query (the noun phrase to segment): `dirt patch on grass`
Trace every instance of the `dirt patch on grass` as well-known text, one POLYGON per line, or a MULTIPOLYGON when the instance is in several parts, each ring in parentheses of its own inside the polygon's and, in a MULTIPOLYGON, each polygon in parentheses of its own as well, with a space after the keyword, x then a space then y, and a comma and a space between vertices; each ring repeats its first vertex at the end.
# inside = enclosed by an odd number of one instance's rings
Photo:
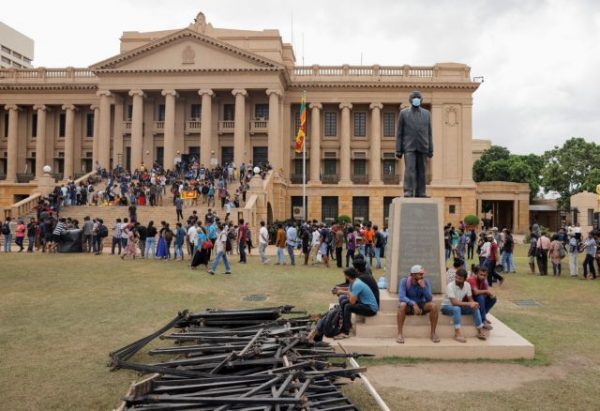
POLYGON ((540 380, 547 380, 564 379, 567 373, 565 369, 560 367, 528 367, 516 364, 465 363, 442 363, 428 364, 394 365, 372 366, 368 368, 367 376, 376 386, 384 388, 395 387, 415 391, 446 392, 463 392, 484 391, 491 392, 516 389, 529 382, 540 380))

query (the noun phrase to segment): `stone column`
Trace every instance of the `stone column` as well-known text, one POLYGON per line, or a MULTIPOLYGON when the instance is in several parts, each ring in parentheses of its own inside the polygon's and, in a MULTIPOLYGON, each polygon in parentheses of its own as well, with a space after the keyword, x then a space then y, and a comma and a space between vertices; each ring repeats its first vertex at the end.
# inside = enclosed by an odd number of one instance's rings
POLYGON ((350 111, 352 108, 352 103, 342 103, 338 106, 342 110, 341 117, 341 125, 340 148, 340 184, 351 184, 351 176, 350 172, 351 168, 351 148, 350 150, 351 142, 350 134, 351 126, 351 120, 350 111))
POLYGON ((121 96, 114 94, 114 102, 115 106, 114 113, 113 136, 113 166, 116 167, 117 163, 124 167, 123 161, 124 162, 123 126, 124 110, 123 99, 121 96))
POLYGON ((461 151, 463 154, 461 179, 463 185, 473 184, 472 173, 472 165, 473 167, 472 155, 468 155, 468 153, 472 153, 472 105, 463 105, 462 110, 462 147, 461 151))
POLYGON ((94 111, 93 145, 93 167, 94 171, 99 160, 99 131, 100 113, 100 109, 98 105, 91 105, 90 108, 94 111))
POLYGON ((64 110, 66 114, 65 140, 64 141, 64 171, 63 175, 64 179, 73 179, 74 173, 74 120, 75 106, 71 104, 62 105, 62 110, 64 110))
POLYGON ((370 103, 371 117, 370 164, 370 183, 375 184, 382 184, 381 175, 381 111, 384 106, 380 103, 370 103))
POLYGON ((322 103, 310 103, 311 114, 310 155, 310 174, 309 182, 312 184, 320 184, 320 168, 321 158, 320 147, 321 133, 320 112, 322 108, 322 103))
POLYGON ((212 97, 214 96, 214 92, 210 89, 203 89, 198 91, 198 93, 201 97, 201 122, 200 145, 200 163, 207 167, 211 167, 210 160, 213 149, 212 146, 212 97))
POLYGON ((17 105, 12 104, 5 106, 5 109, 9 111, 8 135, 7 150, 7 167, 6 182, 16 182, 17 178, 16 176, 17 172, 18 150, 18 111, 20 110, 17 105))
MULTIPOLYGON (((143 160, 143 114, 144 94, 142 90, 137 89, 129 91, 129 95, 133 97, 132 117, 131 134, 131 171, 139 168, 143 160)), ((171 164, 172 166, 173 157, 171 159, 171 164)), ((168 167, 170 170, 172 167, 168 167)), ((165 157, 166 159, 166 152, 165 157)))
POLYGON ((35 178, 38 179, 44 175, 43 168, 46 164, 46 122, 47 106, 43 105, 34 105, 33 109, 37 111, 37 124, 36 147, 36 163, 35 178))
POLYGON ((433 104, 431 114, 433 141, 434 156, 429 162, 431 169, 432 180, 431 185, 437 185, 442 183, 444 179, 443 172, 443 142, 442 137, 444 124, 443 123, 443 106, 440 104, 433 104))
POLYGON ((282 167, 281 136, 279 133, 280 128, 279 115, 280 98, 282 94, 280 90, 272 89, 267 89, 266 93, 269 97, 268 143, 268 158, 273 170, 279 172, 282 167))
POLYGON ((97 158, 102 168, 110 169, 110 124, 111 114, 110 112, 111 106, 109 98, 111 95, 110 91, 106 90, 97 91, 97 94, 100 98, 100 119, 98 133, 99 131, 98 144, 98 154, 97 158))
POLYGON ((234 162, 239 171, 240 164, 247 162, 244 154, 245 148, 246 125, 245 114, 245 99, 249 93, 244 89, 235 89, 231 92, 235 97, 235 114, 234 137, 234 162))
POLYGON ((162 90, 161 94, 165 97, 165 110, 164 133, 164 152, 163 167, 166 169, 174 169, 174 160, 176 152, 175 143, 175 100, 178 95, 175 90, 169 89, 171 90, 162 90))

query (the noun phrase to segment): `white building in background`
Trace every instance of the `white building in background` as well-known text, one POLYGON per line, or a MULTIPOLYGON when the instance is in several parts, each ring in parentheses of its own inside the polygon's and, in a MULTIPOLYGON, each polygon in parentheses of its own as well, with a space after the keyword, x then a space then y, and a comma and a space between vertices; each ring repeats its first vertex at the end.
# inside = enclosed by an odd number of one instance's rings
POLYGON ((0 68, 32 68, 32 62, 34 55, 34 41, 30 38, 5 24, 0 21, 0 68))

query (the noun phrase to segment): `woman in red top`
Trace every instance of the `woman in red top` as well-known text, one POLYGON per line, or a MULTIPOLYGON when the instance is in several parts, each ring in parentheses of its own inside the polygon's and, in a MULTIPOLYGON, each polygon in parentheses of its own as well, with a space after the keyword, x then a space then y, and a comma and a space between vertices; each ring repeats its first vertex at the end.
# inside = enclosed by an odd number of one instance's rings
POLYGON ((22 252, 24 248, 23 245, 25 235, 26 227, 22 219, 19 219, 17 225, 16 230, 15 242, 19 247, 19 251, 17 252, 22 252))

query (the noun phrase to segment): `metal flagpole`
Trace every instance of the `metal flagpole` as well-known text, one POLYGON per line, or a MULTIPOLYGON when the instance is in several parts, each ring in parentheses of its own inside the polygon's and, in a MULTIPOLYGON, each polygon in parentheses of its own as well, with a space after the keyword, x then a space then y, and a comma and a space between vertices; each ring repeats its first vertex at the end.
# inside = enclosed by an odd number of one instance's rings
MULTIPOLYGON (((303 215, 304 219, 303 224, 307 221, 306 198, 306 144, 307 136, 305 132, 303 144, 303 200, 303 215)), ((307 113, 306 102, 306 91, 304 91, 303 96, 305 104, 305 113, 307 113)), ((305 124, 304 129, 307 130, 306 122, 305 124)))

